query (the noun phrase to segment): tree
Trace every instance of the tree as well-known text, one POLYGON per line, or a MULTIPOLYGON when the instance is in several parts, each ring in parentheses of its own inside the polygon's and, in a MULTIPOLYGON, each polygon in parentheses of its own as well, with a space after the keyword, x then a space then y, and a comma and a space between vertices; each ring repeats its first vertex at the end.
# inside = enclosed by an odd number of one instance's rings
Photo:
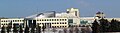
POLYGON ((36 31, 37 29, 37 33, 41 33, 41 28, 38 24, 36 28, 37 28, 36 31))
POLYGON ((59 33, 62 33, 61 29, 60 31, 59 29, 59 33))
POLYGON ((18 31, 16 25, 17 24, 13 24, 13 33, 18 33, 18 31))
POLYGON ((42 29, 43 33, 44 33, 44 32, 46 28, 47 27, 43 24, 42 28, 43 30, 42 29))
POLYGON ((103 32, 109 32, 110 23, 109 22, 107 19, 103 19, 103 18, 99 20, 100 22, 101 27, 100 25, 100 31, 103 32))
POLYGON ((23 33, 22 25, 20 25, 19 29, 19 33, 23 33))
POLYGON ((24 33, 29 33, 29 27, 26 25, 24 33))
POLYGON ((92 31, 93 29, 92 33, 97 33, 101 31, 99 31, 100 29, 99 28, 100 26, 97 21, 96 18, 95 20, 92 24, 92 31))
POLYGON ((7 29, 7 33, 11 32, 10 31, 10 26, 8 25, 6 29, 7 29))
POLYGON ((79 33, 79 30, 76 26, 75 28, 75 32, 78 33, 79 33))
POLYGON ((9 33, 11 30, 12 26, 12 22, 10 22, 7 27, 7 33, 9 33))
POLYGON ((112 24, 110 26, 111 32, 120 32, 120 27, 119 29, 120 25, 120 22, 118 20, 112 19, 110 24, 112 24))
POLYGON ((31 27, 31 31, 30 29, 31 33, 35 33, 35 28, 33 27, 31 27))
POLYGON ((5 29, 4 24, 1 31, 1 33, 5 33, 5 29))
POLYGON ((53 32, 55 33, 57 31, 55 27, 53 27, 53 32))
POLYGON ((71 26, 69 30, 69 33, 73 33, 73 26, 71 26))

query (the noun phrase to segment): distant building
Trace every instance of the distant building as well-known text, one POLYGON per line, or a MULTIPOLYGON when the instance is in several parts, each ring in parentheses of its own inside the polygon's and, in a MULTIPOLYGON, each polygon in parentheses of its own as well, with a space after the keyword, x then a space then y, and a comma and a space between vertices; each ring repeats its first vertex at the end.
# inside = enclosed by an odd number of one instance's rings
MULTIPOLYGON (((95 19, 99 19, 104 18, 109 20, 113 19, 111 18, 105 18, 105 14, 102 12, 97 12, 94 17, 80 17, 80 14, 78 9, 76 8, 69 8, 69 10, 68 8, 66 12, 58 13, 54 12, 56 11, 49 11, 44 13, 40 13, 33 15, 23 18, 1 18, 0 21, 0 27, 2 27, 4 25, 6 28, 11 22, 12 28, 14 24, 15 25, 17 26, 18 25, 22 25, 24 27, 28 26, 29 27, 34 27, 32 26, 36 27, 34 26, 39 25, 41 28, 44 24, 46 27, 50 27, 50 28, 54 27, 59 28, 63 28, 73 26, 81 26, 92 25, 92 23, 93 23, 95 19)), ((113 18, 115 19, 120 20, 120 18, 113 18)))
MULTIPOLYGON (((24 18, 9 18, 7 19, 1 19, 0 22, 1 25, 0 26, 1 27, 4 25, 6 28, 9 24, 10 23, 13 25, 13 24, 20 25, 24 25, 24 18)), ((13 27, 14 26, 12 26, 12 27, 13 27)))
POLYGON ((80 19, 79 14, 79 10, 75 8, 69 8, 71 9, 67 9, 67 12, 61 13, 57 13, 54 11, 42 13, 37 14, 23 18, 11 18, 5 19, 1 19, 0 22, 1 26, 0 24, 1 28, 4 24, 5 26, 5 27, 9 25, 9 23, 12 23, 12 28, 14 24, 17 25, 23 25, 21 26, 26 27, 27 26, 32 27, 32 24, 34 26, 38 25, 42 27, 44 25, 51 28, 54 27, 58 28, 62 28, 71 26, 75 25, 73 26, 79 26, 80 25, 80 21, 79 17, 80 19))

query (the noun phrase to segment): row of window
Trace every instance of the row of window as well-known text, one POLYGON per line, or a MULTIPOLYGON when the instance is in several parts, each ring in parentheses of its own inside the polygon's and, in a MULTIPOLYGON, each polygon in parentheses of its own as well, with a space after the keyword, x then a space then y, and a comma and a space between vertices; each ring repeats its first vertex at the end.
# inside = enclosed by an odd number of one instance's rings
POLYGON ((67 22, 63 22, 57 23, 59 22, 55 23, 37 23, 40 24, 67 24, 67 22))
MULTIPOLYGON (((52 26, 52 28, 59 28, 66 27, 68 26, 52 26)), ((40 27, 42 27, 41 25, 40 27)))
POLYGON ((2 20, 4 21, 0 21, 3 22, 23 22, 23 20, 2 20))
POLYGON ((66 21, 66 19, 38 19, 40 20, 36 20, 39 21, 66 21))
POLYGON ((66 27, 68 26, 53 26, 51 27, 56 28, 66 27))
MULTIPOLYGON (((6 23, 2 24, 0 25, 9 25, 6 23)), ((23 25, 23 24, 22 23, 22 25, 23 25)))

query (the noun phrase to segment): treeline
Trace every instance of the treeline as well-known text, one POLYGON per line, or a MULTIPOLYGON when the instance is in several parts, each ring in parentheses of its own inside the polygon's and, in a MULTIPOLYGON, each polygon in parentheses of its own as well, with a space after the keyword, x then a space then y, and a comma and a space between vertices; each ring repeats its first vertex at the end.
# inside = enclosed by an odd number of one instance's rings
POLYGON ((103 18, 99 20, 95 20, 92 24, 92 27, 93 33, 104 32, 120 32, 120 21, 113 19, 110 21, 109 21, 106 19, 103 18))
POLYGON ((5 32, 9 33, 11 32, 15 33, 19 33, 17 32, 22 33, 24 32, 25 33, 41 33, 41 29, 44 31, 46 27, 42 27, 42 28, 38 25, 35 27, 31 27, 31 28, 27 26, 26 26, 24 29, 22 25, 20 25, 17 27, 14 23, 13 27, 10 25, 9 24, 6 28, 3 24, 3 27, 1 29, 1 33, 7 33, 5 32), (13 30, 12 31, 12 29, 13 29, 13 30))

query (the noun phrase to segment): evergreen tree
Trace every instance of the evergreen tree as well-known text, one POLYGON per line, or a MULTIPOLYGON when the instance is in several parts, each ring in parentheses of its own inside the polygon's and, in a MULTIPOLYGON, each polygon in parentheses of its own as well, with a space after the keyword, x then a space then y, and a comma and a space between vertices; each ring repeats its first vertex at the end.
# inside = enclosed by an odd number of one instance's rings
POLYGON ((10 29, 9 24, 6 29, 7 29, 7 33, 11 32, 10 31, 10 29))
POLYGON ((41 28, 38 24, 36 28, 37 28, 36 31, 37 29, 37 33, 41 33, 41 28))
POLYGON ((42 28, 43 30, 42 29, 43 33, 44 33, 44 32, 46 28, 47 27, 43 24, 42 28))
POLYGON ((5 29, 4 24, 1 31, 1 33, 5 33, 5 29))
POLYGON ((100 25, 100 31, 103 32, 108 32, 109 30, 110 24, 107 19, 103 19, 103 18, 99 20, 100 22, 101 27, 100 25))
POLYGON ((16 25, 17 24, 13 24, 13 33, 18 33, 18 31, 16 25))
POLYGON ((19 33, 23 33, 22 25, 20 25, 19 29, 19 33))
POLYGON ((93 29, 92 33, 96 33, 100 32, 100 28, 99 30, 100 26, 97 21, 96 19, 92 24, 92 31, 93 29))
POLYGON ((24 32, 25 33, 29 33, 29 27, 26 25, 24 32))
POLYGON ((7 27, 7 33, 9 33, 11 30, 12 26, 12 22, 10 22, 7 27))
POLYGON ((110 25, 111 32, 120 32, 120 27, 119 29, 120 25, 120 22, 117 20, 112 19, 111 22, 111 27, 110 25))
POLYGON ((35 33, 35 29, 32 25, 30 32, 31 30, 31 33, 35 33))

